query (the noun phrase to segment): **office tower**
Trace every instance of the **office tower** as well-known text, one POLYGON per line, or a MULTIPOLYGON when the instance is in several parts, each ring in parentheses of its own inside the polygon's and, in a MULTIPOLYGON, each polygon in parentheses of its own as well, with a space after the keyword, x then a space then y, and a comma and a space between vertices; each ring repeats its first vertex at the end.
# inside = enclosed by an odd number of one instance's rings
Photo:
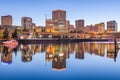
POLYGON ((46 19, 46 27, 53 27, 54 25, 54 21, 51 19, 46 19))
POLYGON ((107 31, 112 32, 117 32, 117 22, 115 21, 108 21, 107 24, 107 31))
POLYGON ((77 20, 75 21, 76 29, 78 29, 78 30, 83 28, 84 26, 84 20, 77 20))
POLYGON ((68 20, 66 20, 66 29, 69 29, 70 21, 68 20))
POLYGON ((55 22, 55 25, 58 26, 63 26, 64 30, 66 26, 66 11, 62 10, 55 10, 53 11, 52 12, 52 20, 56 21, 55 22))
POLYGON ((36 27, 36 24, 34 23, 32 23, 32 27, 36 27))
POLYGON ((1 25, 4 26, 12 26, 12 16, 11 15, 7 15, 5 16, 1 16, 1 25))
POLYGON ((22 17, 21 25, 24 29, 28 29, 28 30, 32 29, 32 18, 28 17, 22 17))
POLYGON ((74 25, 70 24, 69 26, 69 30, 74 30, 74 25))
POLYGON ((105 24, 104 23, 100 23, 95 25, 97 28, 97 32, 100 33, 104 33, 105 31, 105 24))

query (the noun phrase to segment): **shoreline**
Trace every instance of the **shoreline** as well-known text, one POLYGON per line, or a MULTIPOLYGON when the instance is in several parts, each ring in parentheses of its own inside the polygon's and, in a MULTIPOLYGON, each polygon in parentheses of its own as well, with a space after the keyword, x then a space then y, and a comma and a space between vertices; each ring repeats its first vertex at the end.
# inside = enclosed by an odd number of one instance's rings
POLYGON ((113 41, 109 39, 82 39, 68 38, 40 38, 38 39, 17 39, 20 45, 21 44, 33 44, 46 43, 66 43, 79 42, 95 42, 93 41, 99 42, 99 41, 103 42, 104 40, 104 42, 113 41))
MULTIPOLYGON (((77 38, 79 39, 73 38, 34 38, 30 39, 15 39, 17 40, 19 44, 40 44, 44 43, 42 44, 47 43, 71 43, 84 42, 109 42, 114 40, 112 39, 106 39, 108 38, 101 39, 93 38, 89 39, 91 38, 85 39, 81 39, 77 38)), ((0 39, 0 41, 1 45, 3 41, 8 41, 4 39, 0 39)), ((13 39, 8 39, 11 40, 13 39)))

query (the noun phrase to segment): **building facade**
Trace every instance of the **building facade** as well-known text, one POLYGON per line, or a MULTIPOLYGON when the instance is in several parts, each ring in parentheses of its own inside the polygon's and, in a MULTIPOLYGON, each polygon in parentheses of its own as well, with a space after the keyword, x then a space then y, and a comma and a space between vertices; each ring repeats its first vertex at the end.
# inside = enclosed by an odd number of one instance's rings
POLYGON ((68 20, 66 20, 66 29, 68 30, 70 25, 70 21, 68 20))
POLYGON ((110 32, 117 32, 117 22, 115 21, 108 21, 107 24, 107 31, 110 32))
POLYGON ((79 30, 83 28, 84 26, 84 20, 82 18, 81 20, 77 20, 75 21, 76 29, 79 30))
POLYGON ((99 33, 104 33, 105 31, 105 24, 103 23, 99 23, 97 24, 96 25, 98 34, 99 33))
POLYGON ((4 26, 12 26, 12 16, 11 15, 7 15, 5 16, 1 16, 1 25, 4 26))
POLYGON ((32 29, 33 24, 32 23, 32 18, 28 17, 22 17, 21 24, 21 26, 25 29, 29 29, 27 30, 32 29))
POLYGON ((66 11, 62 10, 55 10, 53 11, 52 12, 52 20, 54 20, 55 27, 56 26, 63 26, 65 30, 66 26, 66 11))
POLYGON ((50 27, 54 25, 54 20, 50 19, 46 19, 46 27, 50 27))

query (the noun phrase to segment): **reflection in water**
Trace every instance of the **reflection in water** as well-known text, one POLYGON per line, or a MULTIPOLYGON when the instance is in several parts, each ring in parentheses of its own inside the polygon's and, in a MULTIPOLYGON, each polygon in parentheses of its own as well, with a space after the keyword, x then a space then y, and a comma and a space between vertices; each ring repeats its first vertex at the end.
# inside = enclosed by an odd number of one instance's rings
POLYGON ((11 51, 8 47, 0 46, 1 56, 1 62, 8 63, 12 63, 12 54, 14 51, 16 57, 17 55, 17 51, 20 50, 21 52, 21 58, 22 62, 30 62, 32 61, 32 57, 37 53, 42 53, 44 54, 45 52, 45 56, 46 62, 52 62, 52 69, 55 70, 65 70, 66 68, 66 59, 69 59, 71 54, 75 54, 75 58, 78 59, 82 59, 82 61, 85 57, 85 54, 89 54, 94 55, 92 54, 103 57, 112 58, 113 58, 115 62, 116 60, 116 58, 119 50, 118 49, 114 49, 114 44, 112 43, 91 43, 88 42, 84 43, 77 43, 61 44, 43 44, 21 45, 16 48, 15 48, 12 50, 11 51), (107 56, 104 55, 106 54, 107 56))
POLYGON ((82 43, 78 43, 80 44, 76 45, 76 50, 75 57, 78 59, 84 59, 84 45, 82 43))
POLYGON ((109 43, 107 46, 107 57, 110 58, 114 58, 114 61, 116 61, 116 59, 119 49, 117 48, 116 50, 113 44, 109 43))
POLYGON ((66 67, 66 61, 65 54, 63 53, 57 53, 59 54, 55 54, 53 58, 52 64, 52 68, 55 70, 64 70, 66 67))
POLYGON ((27 45, 28 46, 23 46, 22 50, 21 48, 22 52, 22 61, 25 62, 30 62, 32 59, 32 55, 31 46, 27 45))
POLYGON ((4 64, 5 63, 11 64, 12 62, 12 54, 11 50, 7 47, 4 46, 2 51, 1 60, 4 64))

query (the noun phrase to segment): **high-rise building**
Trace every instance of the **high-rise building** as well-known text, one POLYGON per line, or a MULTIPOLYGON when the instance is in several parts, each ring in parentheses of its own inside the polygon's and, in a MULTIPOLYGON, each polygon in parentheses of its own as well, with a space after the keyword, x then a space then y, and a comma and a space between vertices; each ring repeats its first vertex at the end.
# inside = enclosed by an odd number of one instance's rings
POLYGON ((50 27, 54 25, 54 21, 51 19, 46 19, 46 27, 50 27))
POLYGON ((25 29, 31 29, 32 27, 32 18, 28 17, 22 17, 21 26, 25 29))
POLYGON ((58 26, 63 26, 65 30, 66 24, 66 11, 62 10, 55 10, 53 11, 52 12, 52 21, 53 19, 55 21, 55 25, 58 26))
POLYGON ((36 27, 36 24, 34 23, 32 23, 32 27, 36 27))
POLYGON ((83 28, 84 26, 84 20, 77 20, 75 21, 76 29, 78 29, 78 30, 83 28))
POLYGON ((74 30, 74 25, 70 24, 69 26, 69 30, 74 30))
POLYGON ((105 24, 103 22, 95 25, 97 28, 97 32, 100 33, 104 33, 105 31, 105 24))
POLYGON ((68 20, 66 20, 66 29, 69 29, 70 23, 70 21, 68 20))
POLYGON ((107 24, 107 31, 112 32, 117 32, 117 22, 115 21, 108 21, 107 24))
POLYGON ((12 26, 12 16, 11 15, 7 15, 5 16, 1 16, 1 25, 4 26, 12 26))

